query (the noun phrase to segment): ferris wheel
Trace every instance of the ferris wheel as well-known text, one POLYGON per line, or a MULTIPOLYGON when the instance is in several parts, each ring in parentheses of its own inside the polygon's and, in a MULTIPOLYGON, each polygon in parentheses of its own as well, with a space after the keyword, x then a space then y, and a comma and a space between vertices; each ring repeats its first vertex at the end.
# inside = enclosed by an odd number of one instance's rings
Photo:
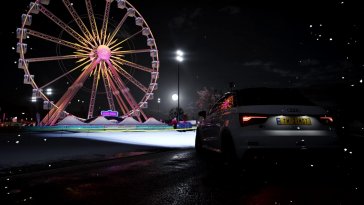
POLYGON ((24 73, 24 83, 33 86, 32 100, 43 99, 43 107, 49 111, 42 121, 42 125, 54 125, 65 114, 69 113, 67 109, 80 94, 81 90, 89 91, 81 97, 86 96, 85 102, 88 110, 87 118, 94 117, 96 102, 102 99, 109 110, 120 110, 123 116, 135 116, 139 121, 148 118, 142 110, 148 107, 148 100, 153 100, 153 93, 158 87, 157 81, 159 77, 159 60, 157 46, 150 28, 140 13, 127 0, 92 0, 76 1, 72 3, 68 0, 57 1, 50 4, 50 0, 37 0, 30 3, 27 12, 21 15, 21 27, 17 29, 17 35, 18 41, 16 50, 19 54, 18 68, 23 69, 24 73), (65 90, 57 99, 50 100, 45 89, 52 86, 65 90), (64 4, 51 7, 53 3, 64 4), (101 9, 102 16, 95 13, 101 9), (55 50, 56 54, 50 54, 55 50))

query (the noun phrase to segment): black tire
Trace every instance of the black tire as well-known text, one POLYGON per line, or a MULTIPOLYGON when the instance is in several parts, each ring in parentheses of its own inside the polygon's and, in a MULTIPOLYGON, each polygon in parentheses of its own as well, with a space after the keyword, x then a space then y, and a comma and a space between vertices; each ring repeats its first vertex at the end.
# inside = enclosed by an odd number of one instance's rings
POLYGON ((225 164, 230 167, 236 167, 238 164, 238 160, 233 140, 230 134, 226 131, 222 133, 222 142, 221 147, 222 157, 225 164))
POLYGON ((203 153, 202 140, 200 135, 199 130, 196 130, 195 146, 195 149, 196 153, 201 154, 203 153))

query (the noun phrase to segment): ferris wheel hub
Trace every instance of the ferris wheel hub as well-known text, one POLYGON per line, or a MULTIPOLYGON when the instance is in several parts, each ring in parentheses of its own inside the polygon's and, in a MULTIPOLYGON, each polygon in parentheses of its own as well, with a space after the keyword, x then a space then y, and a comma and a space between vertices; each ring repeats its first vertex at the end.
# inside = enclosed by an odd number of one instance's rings
POLYGON ((109 61, 109 60, 111 56, 111 51, 109 47, 105 45, 100 45, 99 47, 98 45, 97 51, 97 55, 100 60, 109 61))

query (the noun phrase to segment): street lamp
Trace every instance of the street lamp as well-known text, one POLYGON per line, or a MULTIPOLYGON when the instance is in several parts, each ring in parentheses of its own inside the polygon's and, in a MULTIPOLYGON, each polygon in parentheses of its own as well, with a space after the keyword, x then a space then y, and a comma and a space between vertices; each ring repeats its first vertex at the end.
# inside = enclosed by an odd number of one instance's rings
POLYGON ((178 95, 177 94, 173 94, 172 96, 172 100, 175 101, 179 100, 178 99, 178 95))
POLYGON ((52 88, 48 88, 47 90, 46 88, 46 95, 50 96, 51 94, 52 96, 52 88))
POLYGON ((158 114, 160 110, 159 107, 160 109, 160 104, 161 100, 159 97, 157 101, 158 105, 158 114))
POLYGON ((179 122, 179 106, 180 108, 179 98, 180 94, 179 93, 179 71, 180 63, 184 60, 183 57, 184 53, 180 50, 177 50, 176 53, 177 66, 178 70, 178 85, 177 100, 178 104, 177 109, 177 125, 179 122))
MULTIPOLYGON (((47 104, 42 106, 44 106, 43 108, 47 110, 51 110, 52 104, 52 100, 51 102, 49 98, 48 101, 42 102, 47 104)), ((47 88, 46 91, 46 95, 50 97, 53 93, 53 92, 52 88, 47 88)), ((46 115, 48 116, 47 123, 49 123, 49 113, 46 115)))

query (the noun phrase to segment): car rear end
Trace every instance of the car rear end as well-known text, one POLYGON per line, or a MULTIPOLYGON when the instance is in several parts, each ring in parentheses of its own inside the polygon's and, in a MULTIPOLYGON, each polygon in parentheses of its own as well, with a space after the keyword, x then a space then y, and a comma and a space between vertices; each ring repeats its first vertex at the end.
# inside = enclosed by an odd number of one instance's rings
POLYGON ((250 152, 283 152, 288 154, 296 152, 316 153, 337 153, 339 149, 338 137, 334 128, 334 120, 323 108, 314 105, 296 96, 295 99, 290 101, 284 98, 289 98, 290 94, 284 97, 278 96, 284 99, 267 99, 265 104, 264 102, 255 103, 259 105, 252 105, 253 103, 242 104, 236 107, 231 116, 231 121, 229 129, 232 135, 238 157, 242 158, 245 153, 250 152), (283 104, 281 100, 286 100, 287 104, 283 104))

